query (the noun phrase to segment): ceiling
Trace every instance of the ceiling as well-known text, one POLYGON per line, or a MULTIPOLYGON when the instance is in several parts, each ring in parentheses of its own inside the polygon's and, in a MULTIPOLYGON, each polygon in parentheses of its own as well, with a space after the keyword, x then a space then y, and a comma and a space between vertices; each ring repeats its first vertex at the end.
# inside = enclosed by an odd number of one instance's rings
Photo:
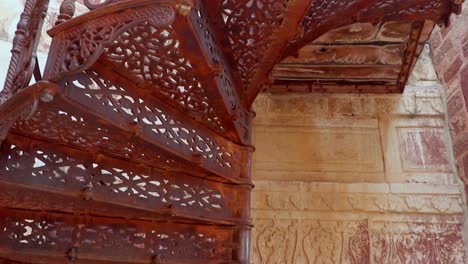
POLYGON ((371 92, 376 93, 401 92, 410 72, 434 26, 434 22, 413 22, 399 21, 375 24, 367 23, 358 23, 332 30, 299 50, 295 55, 286 58, 275 66, 273 72, 274 84, 268 88, 268 92, 371 92))

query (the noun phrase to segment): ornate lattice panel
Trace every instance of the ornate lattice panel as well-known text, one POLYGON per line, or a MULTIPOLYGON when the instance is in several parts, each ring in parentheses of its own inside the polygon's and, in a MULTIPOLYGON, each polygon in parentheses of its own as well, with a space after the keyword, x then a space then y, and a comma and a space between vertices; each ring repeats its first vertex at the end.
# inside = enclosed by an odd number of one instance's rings
MULTIPOLYGON (((215 45, 208 46, 205 33, 194 30, 191 21, 185 16, 199 13, 184 4, 177 10, 174 4, 147 4, 143 7, 134 7, 131 11, 109 14, 95 18, 93 13, 99 13, 102 9, 91 12, 79 22, 67 21, 50 32, 53 37, 52 48, 55 53, 55 61, 50 63, 45 73, 47 78, 58 80, 61 74, 71 73, 88 68, 100 57, 104 64, 113 68, 123 76, 146 90, 153 95, 182 110, 185 114, 209 127, 221 135, 238 142, 246 143, 247 125, 239 123, 247 111, 239 106, 239 97, 232 83, 230 72, 223 66, 223 56, 219 53, 215 62, 200 55, 213 53, 215 45), (93 23, 83 23, 92 18, 93 23)), ((114 6, 123 6, 131 4, 127 2, 114 6)), ((201 25, 197 22, 194 27, 198 28, 201 25)))
POLYGON ((68 261, 78 261, 86 263, 169 263, 200 263, 204 262, 213 263, 228 262, 232 259, 233 235, 233 229, 228 227, 206 226, 198 226, 182 224, 171 224, 159 222, 150 222, 90 217, 78 217, 54 214, 43 215, 11 210, 2 210, 0 214, 0 255, 9 256, 16 260, 39 263, 64 263, 68 261), (47 255, 36 255, 40 252, 48 252, 47 255))
MULTIPOLYGON (((195 219, 233 221, 244 221, 243 206, 246 202, 244 193, 249 189, 235 188, 226 184, 189 176, 183 173, 173 173, 127 162, 115 160, 101 155, 96 157, 85 152, 63 148, 59 148, 36 141, 32 141, 25 138, 12 136, 3 146, 0 171, 0 180, 10 183, 23 184, 34 190, 47 190, 58 195, 57 203, 61 196, 72 196, 78 199, 90 200, 114 206, 119 206, 138 209, 161 214, 168 214, 195 219)), ((132 214, 126 217, 134 217, 132 214)))
MULTIPOLYGON (((181 124, 177 125, 173 119, 167 120, 165 115, 156 109, 150 110, 144 105, 139 108, 142 110, 141 123, 153 121, 157 129, 153 127, 139 129, 135 126, 124 126, 126 120, 132 120, 136 117, 122 113, 102 115, 110 119, 103 119, 84 111, 82 107, 61 96, 57 97, 52 103, 40 103, 37 112, 28 120, 20 121, 15 124, 14 129, 17 133, 34 138, 41 139, 58 144, 69 145, 85 150, 92 150, 105 153, 112 156, 128 159, 147 164, 154 167, 178 171, 188 171, 195 174, 210 175, 209 171, 216 173, 218 178, 223 178, 230 181, 245 182, 240 176, 240 155, 232 155, 227 158, 235 158, 239 161, 221 167, 222 154, 213 154, 208 151, 218 151, 222 148, 210 142, 206 143, 200 135, 194 134, 192 139, 186 135, 194 130, 185 130, 181 124), (193 149, 191 156, 184 161, 182 153, 176 154, 179 149, 170 149, 158 148, 158 143, 154 138, 160 135, 164 141, 163 146, 174 144, 183 144, 193 149), (204 166, 203 160, 213 160, 214 165, 204 166), (156 113, 152 117, 147 113, 156 113), (163 125, 160 121, 164 121, 167 125, 163 125), (158 112, 161 119, 157 119, 158 112), (206 159, 202 154, 206 153, 206 159), (143 118, 145 114, 148 119, 143 118), (112 118, 116 116, 121 119, 112 118), (200 169, 195 168, 201 165, 200 169), (127 117, 125 121, 122 117, 127 117)), ((126 109, 125 103, 130 102, 126 97, 121 101, 124 106, 118 106, 123 113, 126 109)), ((119 102, 118 97, 108 102, 119 102)), ((116 91, 115 96, 122 92, 116 91)), ((112 107, 108 104, 102 107, 112 107)))
POLYGON ((205 2, 205 6, 213 6, 209 9, 210 15, 216 23, 218 32, 225 45, 228 45, 232 67, 236 72, 243 90, 247 89, 259 66, 265 54, 275 37, 275 32, 282 22, 284 18, 288 3, 288 0, 277 1, 273 0, 249 1, 221 0, 213 1, 209 0, 205 2))
MULTIPOLYGON (((174 164, 183 164, 180 160, 166 153, 158 153, 145 146, 144 142, 136 140, 132 140, 132 135, 124 133, 115 129, 107 123, 102 120, 97 119, 85 112, 81 112, 76 108, 70 106, 70 102, 62 98, 57 98, 51 103, 47 104, 41 103, 36 112, 30 119, 18 121, 13 128, 13 132, 30 137, 49 141, 58 144, 73 146, 86 150, 93 150, 96 152, 102 152, 114 156, 153 164, 153 166, 170 167, 176 167, 174 164)), ((180 169, 185 167, 180 165, 180 169)))
POLYGON ((147 95, 144 91, 140 91, 131 83, 122 79, 113 82, 109 81, 110 74, 103 71, 90 70, 81 74, 71 76, 62 80, 60 84, 65 94, 75 101, 95 111, 106 120, 111 120, 116 124, 137 132, 143 138, 159 146, 184 157, 189 160, 195 158, 203 165, 220 175, 230 175, 238 178, 240 171, 240 159, 245 151, 243 148, 208 130, 200 128, 197 124, 162 101, 147 95))

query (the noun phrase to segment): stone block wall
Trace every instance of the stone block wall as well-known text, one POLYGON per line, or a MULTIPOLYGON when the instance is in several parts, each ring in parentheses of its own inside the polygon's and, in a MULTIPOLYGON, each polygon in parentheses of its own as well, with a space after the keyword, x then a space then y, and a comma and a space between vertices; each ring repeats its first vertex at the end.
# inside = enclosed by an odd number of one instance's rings
POLYGON ((456 177, 447 124, 445 107, 435 75, 429 64, 427 55, 421 59, 412 77, 412 86, 407 87, 404 95, 312 94, 262 94, 255 103, 257 116, 254 122, 254 143, 256 147, 253 165, 253 176, 256 187, 252 195, 252 213, 254 225, 251 244, 252 263, 416 263, 465 263, 465 253, 462 233, 464 200, 462 196, 462 189, 456 177))
POLYGON ((463 180, 468 192, 468 2, 465 1, 461 15, 457 16, 452 16, 451 25, 447 28, 438 28, 432 33, 431 40, 434 65, 439 78, 443 85, 445 95, 447 99, 449 123, 455 157, 457 162, 458 172, 459 177, 463 180))

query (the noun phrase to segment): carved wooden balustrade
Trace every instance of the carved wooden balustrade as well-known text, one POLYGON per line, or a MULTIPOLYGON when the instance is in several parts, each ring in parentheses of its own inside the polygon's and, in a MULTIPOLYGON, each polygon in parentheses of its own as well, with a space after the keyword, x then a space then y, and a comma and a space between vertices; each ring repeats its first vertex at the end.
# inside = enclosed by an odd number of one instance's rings
MULTIPOLYGON (((74 18, 75 0, 63 0, 56 25, 48 31, 52 41, 43 80, 28 86, 35 67, 35 54, 48 0, 28 0, 14 40, 13 56, 4 89, 1 93, 0 124, 1 155, 0 160, 0 258, 28 263, 63 263, 67 261, 81 263, 249 263, 250 203, 251 180, 250 175, 252 102, 263 87, 271 82, 270 74, 275 64, 326 32, 355 22, 412 21, 416 39, 426 18, 437 22, 448 21, 449 15, 460 8, 460 1, 442 0, 306 0, 264 0, 260 1, 228 0, 130 0, 84 1, 90 12, 74 18)), ((409 71, 419 48, 415 43, 408 46, 407 67, 409 71)), ((403 73, 401 86, 408 77, 403 73)))

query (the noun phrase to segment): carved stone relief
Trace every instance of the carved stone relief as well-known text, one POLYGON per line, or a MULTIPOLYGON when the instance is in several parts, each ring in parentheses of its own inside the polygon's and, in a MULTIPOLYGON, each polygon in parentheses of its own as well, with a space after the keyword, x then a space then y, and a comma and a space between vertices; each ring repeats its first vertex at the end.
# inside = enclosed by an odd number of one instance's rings
POLYGON ((256 219, 256 228, 252 236, 252 244, 253 250, 252 263, 318 263, 322 264, 335 263, 369 263, 369 234, 367 228, 367 221, 349 221, 345 222, 333 221, 324 221, 307 219, 303 220, 271 219, 256 219))
POLYGON ((464 263, 465 255, 462 234, 463 198, 453 173, 443 103, 437 86, 432 85, 407 87, 404 95, 277 94, 264 94, 259 97, 255 107, 257 114, 254 124, 254 143, 257 147, 254 157, 253 176, 256 187, 252 193, 252 211, 254 227, 252 231, 252 263, 415 263, 464 263))
POLYGON ((259 218, 254 221, 255 227, 252 234, 252 254, 251 263, 295 263, 300 264, 319 263, 323 264, 336 263, 354 263, 358 264, 371 263, 449 263, 460 264, 464 263, 465 253, 463 247, 462 226, 461 222, 455 222, 442 218, 437 219, 436 222, 426 221, 419 222, 391 221, 386 221, 367 219, 360 220, 296 219, 273 219, 259 218))

